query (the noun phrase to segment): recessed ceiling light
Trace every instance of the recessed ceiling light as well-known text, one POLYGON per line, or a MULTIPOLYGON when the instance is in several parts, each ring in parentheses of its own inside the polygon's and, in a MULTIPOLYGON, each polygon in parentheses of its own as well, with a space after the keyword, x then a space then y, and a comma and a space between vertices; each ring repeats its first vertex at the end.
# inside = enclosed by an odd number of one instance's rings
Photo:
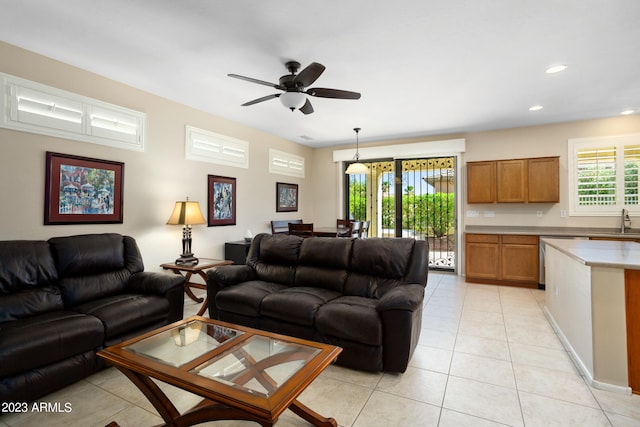
POLYGON ((632 109, 628 109, 623 111, 619 114, 624 115, 630 115, 634 113, 636 111, 632 109))
POLYGON ((535 105, 531 107, 530 106, 529 111, 538 111, 543 109, 543 106, 539 105, 535 105))
POLYGON ((557 65, 549 67, 546 71, 546 73, 551 74, 560 72, 566 70, 568 66, 563 64, 561 65, 557 65))

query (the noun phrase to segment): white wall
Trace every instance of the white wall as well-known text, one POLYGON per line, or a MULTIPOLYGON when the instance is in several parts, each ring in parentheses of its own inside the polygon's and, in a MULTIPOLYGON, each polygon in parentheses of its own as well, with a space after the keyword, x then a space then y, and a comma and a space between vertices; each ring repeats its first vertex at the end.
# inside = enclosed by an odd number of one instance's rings
MULTIPOLYGON (((619 217, 561 217, 561 211, 569 211, 567 157, 567 139, 640 133, 640 115, 632 115, 584 121, 481 132, 378 142, 374 144, 360 144, 360 148, 381 145, 393 145, 464 138, 466 142, 466 150, 459 165, 459 178, 462 182, 463 193, 459 195, 459 201, 462 205, 463 214, 459 221, 459 227, 463 230, 465 225, 497 225, 579 227, 619 227, 619 217), (535 157, 560 156, 560 204, 466 204, 466 161, 472 161, 535 157), (465 214, 469 211, 478 211, 479 217, 469 217, 465 214), (485 212, 492 212, 494 217, 486 217, 485 212), (542 217, 537 216, 538 211, 542 211, 542 217)), ((336 173, 340 166, 332 161, 331 151, 344 147, 331 147, 316 150, 314 157, 317 163, 313 169, 315 177, 322 177, 322 182, 313 180, 314 190, 323 196, 323 205, 318 205, 314 214, 316 221, 325 221, 339 211, 340 173, 336 173)), ((632 219, 632 226, 640 228, 640 217, 632 219)))
POLYGON ((313 169, 307 171, 305 179, 270 174, 268 168, 268 150, 273 148, 303 156, 307 165, 312 163, 313 150, 309 148, 185 106, 73 67, 0 42, 0 71, 61 89, 147 113, 147 135, 145 152, 138 152, 9 130, 0 128, 0 240, 25 239, 46 239, 50 237, 86 233, 115 232, 133 236, 139 244, 147 270, 159 270, 159 263, 175 260, 181 251, 181 227, 165 225, 175 202, 186 197, 199 201, 205 217, 207 206, 207 174, 237 178, 237 225, 220 227, 194 226, 193 250, 196 256, 223 258, 224 241, 242 240, 248 228, 254 233, 270 231, 269 224, 270 219, 306 218, 311 216, 314 199, 309 182, 313 181, 313 169), (124 224, 87 225, 43 225, 44 215, 45 151, 124 162, 124 224), (248 141, 250 145, 250 169, 220 166, 209 163, 185 160, 184 145, 186 124, 248 141), (297 183, 300 191, 299 212, 275 213, 275 192, 276 182, 297 183))

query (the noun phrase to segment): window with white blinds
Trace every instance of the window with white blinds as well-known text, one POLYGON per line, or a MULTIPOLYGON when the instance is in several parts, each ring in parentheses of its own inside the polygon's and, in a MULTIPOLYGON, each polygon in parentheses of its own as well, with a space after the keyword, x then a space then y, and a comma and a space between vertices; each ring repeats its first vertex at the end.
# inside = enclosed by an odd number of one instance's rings
POLYGON ((3 95, 0 99, 0 106, 3 112, 1 119, 0 126, 11 129, 121 148, 143 152, 146 114, 76 94, 3 73, 0 73, 0 77, 2 81, 3 95))
POLYGON ((269 149, 269 169, 270 173, 303 178, 305 177, 305 164, 304 157, 274 149, 269 149))
POLYGON ((229 166, 245 168, 249 168, 249 143, 246 141, 191 126, 187 125, 185 129, 185 159, 190 160, 202 161, 229 166))
POLYGON ((640 153, 640 134, 611 137, 576 139, 569 140, 570 215, 619 215, 622 208, 640 214, 640 207, 638 201, 640 153))

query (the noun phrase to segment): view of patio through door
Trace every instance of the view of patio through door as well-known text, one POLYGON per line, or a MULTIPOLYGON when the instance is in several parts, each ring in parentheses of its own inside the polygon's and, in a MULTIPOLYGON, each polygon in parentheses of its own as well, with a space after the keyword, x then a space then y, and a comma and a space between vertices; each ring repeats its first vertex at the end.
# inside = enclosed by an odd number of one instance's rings
POLYGON ((430 252, 429 265, 431 269, 454 271, 456 267, 455 261, 456 235, 455 228, 456 202, 455 191, 456 187, 455 164, 455 157, 432 158, 400 160, 386 159, 364 162, 370 172, 366 174, 345 175, 346 217, 359 221, 371 221, 369 236, 386 237, 411 237, 429 241, 430 252))

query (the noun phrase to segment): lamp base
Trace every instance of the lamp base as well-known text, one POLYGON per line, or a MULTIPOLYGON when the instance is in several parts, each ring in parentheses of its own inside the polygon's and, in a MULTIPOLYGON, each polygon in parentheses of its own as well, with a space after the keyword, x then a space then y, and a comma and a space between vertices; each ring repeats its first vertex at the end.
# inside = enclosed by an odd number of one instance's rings
POLYGON ((192 265, 194 266, 198 264, 199 260, 200 259, 196 258, 192 253, 190 254, 182 254, 175 262, 176 265, 192 265))

